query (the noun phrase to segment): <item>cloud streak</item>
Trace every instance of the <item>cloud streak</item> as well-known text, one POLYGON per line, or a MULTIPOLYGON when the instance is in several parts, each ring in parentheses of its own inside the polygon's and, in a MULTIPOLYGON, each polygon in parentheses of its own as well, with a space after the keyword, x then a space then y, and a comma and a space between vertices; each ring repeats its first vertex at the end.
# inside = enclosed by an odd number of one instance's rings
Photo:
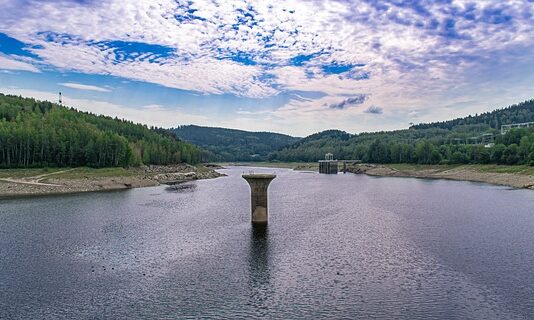
POLYGON ((0 54, 0 70, 14 70, 34 72, 40 72, 40 70, 35 66, 30 63, 28 63, 24 61, 20 57, 12 56, 8 56, 0 54))
POLYGON ((342 101, 337 103, 331 104, 328 106, 332 109, 344 109, 351 106, 362 104, 366 100, 367 96, 362 94, 357 96, 348 98, 343 100, 342 101))
POLYGON ((58 83, 58 85, 69 88, 73 89, 90 91, 103 92, 111 92, 111 90, 106 88, 97 86, 89 85, 84 84, 67 82, 68 83, 58 83))
POLYGON ((375 106, 369 106, 365 111, 365 113, 374 114, 382 114, 383 112, 383 108, 375 106))

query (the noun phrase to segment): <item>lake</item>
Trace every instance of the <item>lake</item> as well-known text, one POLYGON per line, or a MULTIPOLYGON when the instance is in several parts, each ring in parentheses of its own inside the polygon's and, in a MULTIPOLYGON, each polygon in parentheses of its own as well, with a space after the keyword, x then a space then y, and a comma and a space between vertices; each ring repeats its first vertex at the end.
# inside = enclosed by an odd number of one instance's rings
POLYGON ((349 174, 326 175, 288 170, 233 167, 221 171, 229 176, 216 179, 188 182, 175 187, 163 186, 122 191, 0 200, 0 319, 119 319, 142 318, 175 319, 200 318, 341 319, 534 319, 534 192, 468 182, 398 178, 379 178, 349 174), (250 191, 241 174, 253 170, 257 173, 277 173, 269 188, 269 228, 253 228, 250 223, 250 191))

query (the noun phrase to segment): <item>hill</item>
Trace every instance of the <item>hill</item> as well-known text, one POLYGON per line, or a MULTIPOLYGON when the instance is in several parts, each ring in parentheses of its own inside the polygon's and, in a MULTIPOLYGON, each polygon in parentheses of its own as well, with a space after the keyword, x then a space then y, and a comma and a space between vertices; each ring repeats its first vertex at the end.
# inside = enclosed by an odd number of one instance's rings
POLYGON ((83 112, 45 101, 0 94, 0 167, 5 168, 43 167, 48 166, 62 167, 67 166, 113 167, 146 164, 173 164, 183 162, 194 163, 199 161, 200 153, 197 147, 179 140, 174 135, 163 129, 152 128, 129 121, 83 112))
POLYGON ((501 126, 506 124, 530 122, 534 121, 534 100, 530 100, 518 104, 473 116, 464 117, 446 121, 430 123, 425 123, 412 126, 411 128, 416 129, 441 128, 442 129, 452 130, 464 127, 474 126, 480 130, 486 130, 490 128, 499 130, 501 126))
POLYGON ((263 161, 267 159, 268 155, 272 152, 296 142, 300 139, 287 135, 268 132, 253 132, 231 129, 190 125, 184 125, 171 130, 177 137, 194 144, 204 149, 203 159, 211 161, 263 161))
POLYGON ((446 121, 413 125, 409 129, 386 132, 364 133, 353 135, 342 131, 330 130, 311 135, 292 145, 288 146, 270 154, 269 159, 279 161, 316 161, 323 158, 325 153, 331 152, 339 159, 357 159, 373 163, 413 163, 430 164, 461 163, 534 164, 534 128, 528 129, 514 129, 504 135, 499 134, 501 125, 515 123, 534 122, 534 99, 519 104, 478 115, 446 121))

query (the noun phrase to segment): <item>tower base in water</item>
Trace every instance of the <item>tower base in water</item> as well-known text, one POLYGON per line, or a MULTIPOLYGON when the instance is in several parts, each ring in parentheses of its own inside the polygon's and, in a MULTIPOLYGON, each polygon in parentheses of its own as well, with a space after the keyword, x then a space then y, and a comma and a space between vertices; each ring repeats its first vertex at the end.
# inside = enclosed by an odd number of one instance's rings
POLYGON ((270 182, 277 176, 273 174, 245 174, 241 176, 249 183, 251 191, 251 220, 253 224, 268 224, 268 194, 267 192, 270 182))

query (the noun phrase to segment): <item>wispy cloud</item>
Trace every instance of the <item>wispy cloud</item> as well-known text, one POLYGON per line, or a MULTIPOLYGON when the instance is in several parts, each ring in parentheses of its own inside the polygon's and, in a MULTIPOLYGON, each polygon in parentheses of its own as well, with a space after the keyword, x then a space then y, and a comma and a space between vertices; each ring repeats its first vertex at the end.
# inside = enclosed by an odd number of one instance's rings
POLYGON ((357 96, 348 98, 343 100, 340 102, 332 104, 329 105, 330 108, 335 109, 343 109, 350 106, 362 104, 365 100, 366 100, 367 96, 362 94, 357 96))
POLYGON ((235 112, 237 115, 252 116, 263 116, 270 115, 274 112, 271 110, 259 110, 253 111, 240 109, 235 112))
POLYGON ((111 92, 111 90, 107 88, 91 85, 82 84, 78 83, 66 82, 68 83, 58 83, 58 85, 69 88, 80 90, 92 91, 101 92, 111 92))
POLYGON ((41 72, 38 68, 31 64, 26 62, 21 59, 21 57, 13 56, 9 56, 0 54, 0 70, 15 70, 35 72, 41 72))
MULTIPOLYGON (((171 87, 215 94, 228 93, 253 97, 275 96, 286 86, 295 86, 294 82, 284 83, 270 76, 286 66, 293 66, 316 79, 335 79, 339 86, 350 87, 373 76, 389 81, 403 70, 412 70, 414 80, 420 75, 429 74, 436 80, 460 76, 481 57, 489 57, 491 53, 534 44, 533 2, 529 1, 502 2, 497 0, 474 3, 455 1, 447 3, 408 3, 364 1, 332 2, 282 1, 275 6, 263 1, 232 1, 224 2, 190 1, 184 4, 170 0, 136 1, 136 5, 130 5, 128 1, 114 0, 110 3, 88 2, 46 2, 39 6, 8 0, 0 17, 0 29, 28 45, 27 51, 58 69, 100 74, 109 73, 127 78, 157 83, 171 87), (372 73, 356 72, 360 66, 366 66, 372 73)), ((324 86, 307 90, 328 90, 324 86)))
POLYGON ((319 113, 327 118, 327 113, 361 113, 373 106, 383 106, 388 115, 391 109, 436 108, 434 102, 447 98, 465 100, 471 94, 478 101, 491 98, 494 103, 501 101, 497 94, 475 89, 479 86, 491 91, 500 77, 486 75, 497 70, 524 70, 523 66, 534 64, 530 53, 534 47, 534 1, 481 1, 378 1, 372 0, 336 1, 325 0, 303 1, 284 0, 273 2, 261 0, 221 1, 128 0, 92 1, 43 1, 37 6, 31 1, 4 0, 0 13, 0 31, 8 36, 1 41, 14 44, 10 53, 0 46, 0 69, 32 71, 46 70, 115 76, 208 95, 226 95, 259 99, 294 93, 322 93, 313 98, 294 99, 278 109, 280 115, 299 107, 299 116, 319 113), (368 96, 364 101, 350 100, 364 93, 368 96), (491 78, 494 84, 481 84, 484 77, 491 78), (347 108, 360 103, 363 108, 347 108))
POLYGON ((374 106, 369 106, 365 111, 365 113, 374 114, 382 114, 383 112, 383 108, 376 106, 372 105, 374 106))

